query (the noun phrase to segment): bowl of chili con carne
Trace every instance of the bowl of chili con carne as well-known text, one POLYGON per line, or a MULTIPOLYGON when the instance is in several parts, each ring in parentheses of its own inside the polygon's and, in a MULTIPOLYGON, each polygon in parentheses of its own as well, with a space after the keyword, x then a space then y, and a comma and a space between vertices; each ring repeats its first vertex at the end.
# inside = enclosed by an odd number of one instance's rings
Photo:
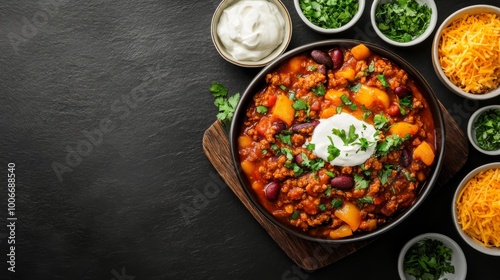
POLYGON ((287 232, 307 240, 330 243, 348 243, 372 238, 390 230, 410 215, 421 205, 436 183, 443 160, 445 132, 443 118, 439 103, 432 89, 419 72, 402 58, 392 52, 372 43, 345 39, 335 39, 308 44, 289 51, 260 71, 247 87, 234 114, 229 134, 232 158, 239 180, 252 203, 266 218, 287 232))

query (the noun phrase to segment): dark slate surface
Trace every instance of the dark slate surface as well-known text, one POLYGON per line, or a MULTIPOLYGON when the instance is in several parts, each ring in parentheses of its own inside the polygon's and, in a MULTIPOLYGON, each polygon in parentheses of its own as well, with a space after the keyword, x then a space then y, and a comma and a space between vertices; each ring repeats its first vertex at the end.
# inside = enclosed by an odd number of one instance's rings
MULTIPOLYGON (((242 92, 259 69, 246 69, 231 65, 221 58, 212 46, 209 25, 218 1, 88 1, 55 0, 27 1, 4 0, 0 2, 0 162, 1 174, 0 203, 2 226, 0 233, 0 279, 342 279, 397 279, 396 263, 399 250, 411 237, 424 232, 438 232, 451 236, 461 244, 467 256, 469 279, 498 279, 498 258, 480 255, 461 242, 451 224, 450 203, 454 187, 468 171, 481 164, 500 159, 482 156, 471 148, 469 160, 463 170, 446 186, 439 190, 408 220, 364 249, 332 265, 314 272, 305 272, 298 269, 269 237, 220 179, 204 155, 201 144, 203 132, 214 122, 216 111, 208 88, 212 81, 220 81, 232 92, 242 92), (8 271, 9 240, 7 202, 7 164, 16 163, 15 274, 8 271)), ((452 94, 439 82, 432 69, 430 53, 431 38, 416 48, 401 49, 390 47, 375 36, 369 24, 369 0, 362 19, 352 30, 334 37, 311 32, 299 19, 290 0, 285 0, 294 24, 293 38, 289 48, 328 38, 354 38, 379 43, 395 51, 415 65, 429 81, 442 101, 463 129, 473 109, 493 102, 468 102, 452 94)), ((468 0, 461 3, 438 1, 439 23, 455 10, 480 1, 468 0)), ((493 0, 479 2, 494 4, 493 0)))

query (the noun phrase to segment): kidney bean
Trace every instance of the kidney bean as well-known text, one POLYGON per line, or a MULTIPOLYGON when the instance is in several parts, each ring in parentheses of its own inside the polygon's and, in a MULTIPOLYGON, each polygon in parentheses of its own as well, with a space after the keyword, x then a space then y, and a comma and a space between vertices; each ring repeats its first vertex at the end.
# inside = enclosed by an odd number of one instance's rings
POLYGON ((319 121, 317 120, 313 120, 313 121, 306 123, 302 123, 293 125, 291 128, 292 131, 296 133, 300 133, 300 132, 310 128, 313 127, 313 128, 317 126, 319 123, 319 121))
POLYGON ((321 64, 320 64, 317 69, 318 72, 325 75, 327 74, 327 70, 325 65, 321 64))
POLYGON ((344 61, 344 55, 342 50, 338 49, 334 49, 330 51, 330 56, 332 60, 333 64, 333 69, 339 69, 342 65, 344 61))
POLYGON ((316 63, 325 65, 328 68, 332 68, 333 64, 331 57, 325 52, 320 50, 314 50, 312 51, 311 52, 311 56, 316 63))
POLYGON ((295 157, 295 159, 296 163, 300 166, 302 166, 302 163, 304 160, 302 156, 302 154, 297 154, 295 157))
POLYGON ((394 117, 400 116, 400 109, 398 105, 396 104, 392 104, 386 111, 386 112, 389 116, 394 117))
POLYGON ((279 192, 281 187, 279 183, 275 182, 270 182, 272 183, 267 184, 264 189, 265 196, 267 200, 272 201, 276 200, 278 198, 279 192))
POLYGON ((284 122, 280 121, 276 121, 272 123, 272 127, 274 130, 276 135, 277 134, 278 134, 286 128, 286 124, 284 122))
POLYGON ((342 175, 336 177, 331 179, 330 183, 332 187, 340 189, 349 189, 353 187, 354 185, 354 180, 352 176, 342 175))
POLYGON ((401 153, 399 161, 401 166, 404 167, 408 167, 411 163, 411 158, 410 153, 407 147, 405 147, 404 149, 403 147, 402 153, 401 153))
POLYGON ((404 85, 400 85, 394 89, 395 94, 399 96, 400 97, 404 97, 412 94, 412 92, 410 88, 404 85))

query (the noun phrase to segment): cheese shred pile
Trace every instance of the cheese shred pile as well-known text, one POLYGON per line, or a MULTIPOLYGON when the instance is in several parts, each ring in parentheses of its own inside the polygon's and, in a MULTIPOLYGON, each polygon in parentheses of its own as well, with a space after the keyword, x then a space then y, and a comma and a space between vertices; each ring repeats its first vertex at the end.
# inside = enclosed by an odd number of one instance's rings
POLYGON ((500 19, 496 14, 490 13, 480 13, 482 14, 467 15, 455 21, 443 30, 438 49, 439 59, 443 71, 453 84, 465 91, 474 94, 483 94, 495 89, 500 85, 500 19))
POLYGON ((500 168, 495 168, 482 171, 466 183, 466 185, 459 194, 457 202, 457 212, 458 222, 466 233, 475 240, 487 247, 495 247, 500 248, 500 168))

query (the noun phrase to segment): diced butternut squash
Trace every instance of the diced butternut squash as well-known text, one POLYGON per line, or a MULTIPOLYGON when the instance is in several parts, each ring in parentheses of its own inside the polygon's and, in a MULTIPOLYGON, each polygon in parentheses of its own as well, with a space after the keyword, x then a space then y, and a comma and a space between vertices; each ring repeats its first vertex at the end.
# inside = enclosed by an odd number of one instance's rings
POLYGON ((294 118, 295 112, 294 108, 292 107, 293 103, 294 102, 287 97, 287 96, 282 94, 277 97, 276 103, 272 110, 272 114, 283 121, 289 126, 292 124, 294 118))
POLYGON ((358 228, 361 222, 361 212, 359 208, 353 203, 349 202, 344 202, 341 208, 335 211, 334 215, 343 221, 351 227, 352 231, 356 231, 358 228))
POLYGON ((262 191, 264 189, 265 185, 263 182, 259 181, 255 181, 252 183, 252 187, 255 191, 259 192, 257 191, 262 191))
POLYGON ((350 226, 345 224, 343 225, 342 225, 338 228, 331 231, 330 232, 329 234, 331 239, 339 239, 343 237, 349 236, 353 234, 352 230, 350 226))
POLYGON ((388 108, 390 104, 388 96, 386 92, 377 88, 361 85, 360 89, 352 96, 355 101, 361 104, 364 104, 365 107, 369 109, 375 109, 380 108, 384 110, 388 108))
POLYGON ((306 66, 302 63, 304 63, 304 59, 302 57, 298 56, 294 57, 289 60, 289 65, 290 73, 298 73, 306 66))
POLYGON ((342 103, 341 96, 345 94, 345 95, 349 96, 349 93, 346 91, 338 90, 334 89, 330 89, 326 92, 325 97, 325 98, 331 101, 331 105, 335 106, 339 106, 343 104, 342 103))
POLYGON ((340 69, 339 71, 335 72, 335 77, 337 78, 341 78, 341 77, 345 78, 350 81, 353 81, 355 77, 355 70, 349 67, 348 68, 340 69))
POLYGON ((239 147, 242 149, 248 148, 252 146, 253 140, 250 136, 246 135, 243 135, 239 137, 238 140, 239 147))
POLYGON ((252 177, 253 174, 255 170, 255 164, 247 160, 243 160, 241 163, 241 167, 243 171, 248 177, 252 177))
POLYGON ((368 47, 367 47, 363 44, 359 44, 351 49, 351 52, 354 58, 358 60, 363 60, 369 57, 370 55, 370 51, 368 47))
POLYGON ((407 122, 402 121, 392 124, 388 130, 389 134, 395 134, 402 138, 406 137, 408 134, 412 136, 413 136, 417 133, 419 129, 418 125, 409 123, 407 122))
POLYGON ((320 114, 320 118, 325 119, 330 117, 336 114, 337 114, 337 108, 335 107, 331 107, 324 109, 320 114))
POLYGON ((429 166, 433 163, 435 155, 434 151, 430 144, 426 143, 428 142, 423 141, 414 151, 413 154, 413 158, 421 160, 425 164, 429 166))

